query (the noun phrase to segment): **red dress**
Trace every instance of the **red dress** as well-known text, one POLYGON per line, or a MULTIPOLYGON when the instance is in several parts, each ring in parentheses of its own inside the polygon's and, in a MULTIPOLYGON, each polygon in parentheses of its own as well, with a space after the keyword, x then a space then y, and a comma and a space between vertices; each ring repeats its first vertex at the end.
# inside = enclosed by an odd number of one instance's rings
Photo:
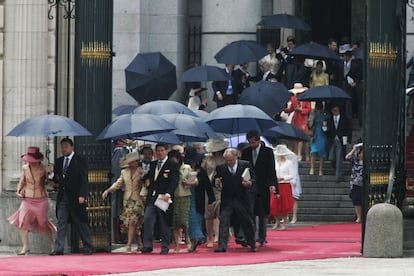
POLYGON ((289 113, 294 112, 291 123, 292 124, 298 127, 306 133, 308 129, 307 126, 307 122, 310 114, 312 110, 311 103, 309 102, 300 101, 298 100, 296 95, 295 95, 291 97, 291 103, 288 108, 287 107, 284 111, 285 113, 289 113), (296 110, 294 109, 301 107, 301 111, 296 110))

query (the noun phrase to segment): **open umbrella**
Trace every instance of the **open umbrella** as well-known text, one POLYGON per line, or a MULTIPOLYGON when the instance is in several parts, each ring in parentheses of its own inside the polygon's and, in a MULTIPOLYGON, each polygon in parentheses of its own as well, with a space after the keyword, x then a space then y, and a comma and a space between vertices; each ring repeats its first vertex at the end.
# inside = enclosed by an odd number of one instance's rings
POLYGON ((211 138, 214 139, 218 139, 219 137, 213 129, 206 123, 198 117, 182 114, 167 114, 159 116, 164 119, 176 127, 172 132, 177 135, 178 139, 183 142, 201 142, 206 141, 211 138))
POLYGON ((112 139, 126 138, 133 139, 138 139, 138 137, 152 134, 157 133, 166 132, 175 129, 173 125, 158 116, 150 114, 126 114, 118 117, 113 121, 98 135, 97 140, 112 139))
POLYGON ((305 141, 309 141, 309 137, 299 128, 294 125, 284 122, 280 122, 278 121, 276 126, 269 129, 262 133, 263 136, 267 137, 271 137, 287 139, 301 140, 305 141))
POLYGON ((307 90, 298 97, 298 100, 303 101, 329 101, 339 99, 351 99, 351 98, 345 91, 341 89, 336 86, 330 85, 325 85, 323 86, 318 86, 311 88, 307 90))
POLYGON ((295 16, 287 14, 275 14, 266 17, 261 20, 257 25, 274 28, 283 28, 301 30, 309 31, 312 29, 311 28, 306 22, 299 18, 295 16))
POLYGON ((307 58, 318 59, 323 59, 340 60, 340 58, 338 54, 326 46, 315 43, 307 43, 294 48, 289 54, 295 56, 302 56, 307 58))
POLYGON ((164 133, 159 133, 142 136, 136 139, 150 142, 160 143, 173 144, 173 145, 182 144, 182 142, 177 136, 177 135, 172 132, 162 132, 164 133))
POLYGON ((13 128, 6 136, 42 136, 46 137, 59 136, 88 136, 93 135, 81 125, 75 121, 71 119, 64 116, 56 115, 41 115, 39 116, 35 116, 25 120, 13 128))
POLYGON ((197 117, 197 115, 190 109, 186 106, 178 102, 170 100, 158 100, 156 101, 150 102, 142 105, 136 108, 133 112, 133 113, 138 114, 150 114, 154 115, 173 114, 185 114, 197 117))
POLYGON ((214 66, 205 65, 201 66, 197 66, 190 69, 189 69, 183 73, 179 80, 183 82, 191 82, 214 81, 225 81, 230 79, 230 76, 221 68, 214 66))
POLYGON ((268 54, 267 49, 256 41, 248 40, 240 40, 232 42, 224 47, 214 56, 218 63, 229 64, 233 64, 233 65, 246 63, 249 62, 254 62, 259 60, 268 54))
POLYGON ((204 121, 205 121, 205 120, 209 114, 209 113, 203 110, 192 110, 196 115, 204 121))
POLYGON ((230 134, 239 134, 246 133, 253 129, 262 132, 276 125, 275 121, 264 112, 258 108, 251 105, 246 105, 236 104, 234 105, 228 105, 214 110, 207 116, 206 121, 217 133, 230 134))
POLYGON ((116 115, 117 116, 126 114, 133 113, 133 111, 139 106, 135 105, 120 105, 112 110, 112 114, 116 115))
POLYGON ((287 89, 283 84, 279 83, 272 82, 266 81, 259 81, 258 83, 243 90, 242 94, 239 100, 240 103, 245 104, 253 105, 259 108, 263 111, 270 116, 279 113, 285 109, 287 104, 291 97, 291 95, 287 89))
POLYGON ((162 99, 168 99, 177 88, 175 64, 173 64, 159 52, 154 52, 152 53, 141 53, 137 55, 125 70, 126 82, 126 91, 137 101, 141 104, 155 100, 162 99))

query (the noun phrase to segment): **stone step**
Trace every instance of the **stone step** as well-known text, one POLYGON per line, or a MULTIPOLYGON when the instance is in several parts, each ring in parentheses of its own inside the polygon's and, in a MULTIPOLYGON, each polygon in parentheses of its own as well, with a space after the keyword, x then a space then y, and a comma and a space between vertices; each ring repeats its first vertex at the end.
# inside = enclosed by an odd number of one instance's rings
POLYGON ((310 194, 314 194, 319 195, 317 194, 326 195, 348 195, 349 193, 349 188, 318 188, 308 187, 304 186, 303 188, 302 186, 302 195, 310 194))
POLYGON ((348 200, 343 199, 336 201, 329 201, 309 200, 302 200, 298 203, 300 207, 305 209, 310 208, 353 208, 353 206, 350 198, 348 196, 348 200))
POLYGON ((302 206, 302 202, 313 201, 346 201, 350 200, 349 195, 343 195, 323 194, 303 194, 303 192, 300 198, 300 202, 299 202, 302 206))
POLYGON ((305 215, 353 215, 355 212, 353 207, 343 208, 338 208, 340 207, 334 208, 312 207, 302 208, 299 206, 298 210, 298 214, 305 215))
POLYGON ((352 222, 356 219, 354 215, 335 215, 315 214, 306 214, 298 213, 298 220, 300 221, 327 222, 352 222))
MULTIPOLYGON (((316 183, 332 182, 336 182, 336 176, 332 174, 333 175, 325 175, 321 176, 315 175, 306 175, 300 174, 300 177, 301 183, 313 182, 316 183)), ((345 176, 343 176, 340 183, 347 182, 345 183, 349 183, 349 176, 347 175, 345 176)))

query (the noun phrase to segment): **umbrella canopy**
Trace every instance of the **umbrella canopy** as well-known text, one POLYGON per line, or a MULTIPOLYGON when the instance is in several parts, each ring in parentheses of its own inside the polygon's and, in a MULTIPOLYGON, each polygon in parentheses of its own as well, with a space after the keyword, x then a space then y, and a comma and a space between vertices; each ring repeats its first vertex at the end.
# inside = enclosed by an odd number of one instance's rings
POLYGON ((173 64, 159 52, 155 52, 153 53, 141 53, 137 55, 125 70, 126 80, 126 91, 137 101, 141 104, 155 100, 162 99, 168 99, 177 88, 175 64, 173 64))
POLYGON ((254 62, 259 60, 268 54, 267 49, 256 41, 248 40, 238 40, 240 41, 235 41, 222 48, 215 56, 218 63, 229 64, 238 65, 236 64, 241 64, 249 62, 254 62))
POLYGON ((214 81, 225 81, 230 79, 230 76, 221 68, 214 66, 204 65, 202 66, 197 66, 192 68, 188 70, 183 73, 180 79, 180 81, 185 82, 191 82, 214 81))
POLYGON ((253 105, 259 108, 263 111, 270 116, 279 113, 285 109, 287 102, 291 99, 291 94, 283 84, 267 81, 262 80, 254 85, 244 89, 240 98, 239 102, 243 104, 253 105))
POLYGON ((307 90, 298 97, 298 100, 303 101, 329 101, 339 99, 351 99, 351 98, 345 91, 341 89, 336 86, 330 85, 325 85, 323 86, 318 86, 311 88, 307 90))
POLYGON ((217 109, 211 112, 206 119, 206 121, 216 132, 226 134, 239 134, 246 133, 251 130, 254 129, 260 132, 262 132, 276 125, 275 121, 264 112, 258 108, 251 105, 246 105, 237 104, 233 105, 228 105, 217 109))
POLYGON ((154 115, 173 114, 185 114, 197 117, 197 115, 190 109, 186 106, 178 102, 169 100, 158 100, 156 101, 150 102, 142 105, 136 108, 133 112, 133 113, 138 114, 150 114, 154 115))
POLYGON ((213 129, 206 123, 198 117, 182 114, 167 114, 159 116, 172 124, 176 128, 172 132, 177 135, 178 139, 182 142, 199 142, 206 141, 211 138, 214 139, 218 139, 219 137, 213 129))
POLYGON ((175 145, 182 144, 182 142, 177 136, 177 135, 172 132, 162 132, 164 133, 159 133, 142 136, 137 139, 139 140, 151 142, 160 143, 172 144, 175 145))
POLYGON ((284 28, 309 31, 311 30, 311 28, 306 22, 299 18, 295 16, 287 14, 273 14, 275 15, 268 16, 262 19, 257 25, 268 27, 277 28, 284 28))
POLYGON ((192 110, 196 115, 204 121, 205 121, 205 120, 209 114, 209 113, 203 110, 192 110))
POLYGON ((10 131, 6 136, 43 136, 47 137, 56 136, 88 136, 93 135, 81 125, 75 121, 69 118, 63 116, 57 115, 41 115, 39 116, 35 116, 24 121, 19 124, 10 131))
POLYGON ((133 113, 133 111, 139 106, 135 105, 120 105, 112 110, 112 114, 117 116, 126 114, 133 113))
POLYGON ((287 139, 301 140, 305 141, 309 141, 309 137, 299 128, 294 125, 284 122, 277 122, 277 126, 271 128, 265 131, 262 135, 267 137, 271 137, 287 139))
POLYGON ((307 43, 294 48, 289 54, 295 56, 301 56, 314 59, 325 59, 340 60, 340 58, 338 54, 326 46, 315 43, 307 43))
POLYGON ((170 131, 176 128, 173 125, 158 116, 150 114, 126 114, 118 117, 113 121, 101 132, 97 138, 97 140, 126 138, 135 139, 141 136, 170 131))

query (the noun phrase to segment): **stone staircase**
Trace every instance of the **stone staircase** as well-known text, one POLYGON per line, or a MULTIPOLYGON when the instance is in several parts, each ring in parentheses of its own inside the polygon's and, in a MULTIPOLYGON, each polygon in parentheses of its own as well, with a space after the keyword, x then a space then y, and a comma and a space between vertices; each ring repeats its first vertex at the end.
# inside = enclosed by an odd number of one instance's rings
MULTIPOLYGON (((349 182, 349 178, 351 170, 351 165, 349 161, 344 161, 343 166, 343 181, 337 183, 335 180, 335 172, 330 161, 324 161, 324 176, 318 176, 318 160, 315 165, 315 175, 309 175, 310 163, 302 161, 299 165, 299 173, 301 178, 302 188, 302 193, 300 201, 298 203, 298 221, 333 222, 343 222, 354 221, 355 212, 349 194, 350 187, 349 182)), ((349 151, 354 143, 362 136, 362 130, 358 125, 356 119, 353 122, 353 144, 348 146, 347 149, 349 151)))

